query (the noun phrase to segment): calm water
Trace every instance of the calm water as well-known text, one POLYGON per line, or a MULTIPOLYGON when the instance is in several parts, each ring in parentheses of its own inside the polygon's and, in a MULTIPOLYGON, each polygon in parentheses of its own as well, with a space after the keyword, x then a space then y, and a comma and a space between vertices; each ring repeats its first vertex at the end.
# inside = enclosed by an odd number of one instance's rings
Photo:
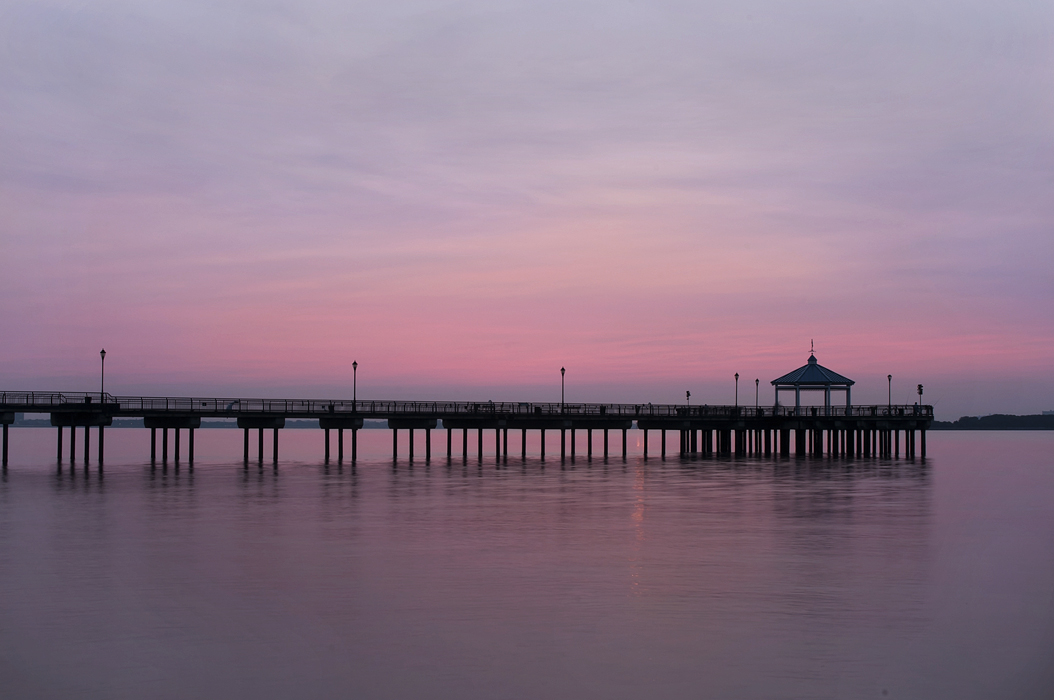
POLYGON ((239 431, 199 430, 195 469, 149 468, 147 430, 109 430, 107 472, 56 470, 52 430, 12 429, 12 464, 0 484, 0 697, 23 698, 1045 698, 1054 696, 1054 433, 932 433, 926 464, 898 461, 640 459, 547 460, 391 462, 388 431, 361 431, 363 458, 355 468, 322 465, 320 431, 283 431, 281 467, 241 467, 239 431))

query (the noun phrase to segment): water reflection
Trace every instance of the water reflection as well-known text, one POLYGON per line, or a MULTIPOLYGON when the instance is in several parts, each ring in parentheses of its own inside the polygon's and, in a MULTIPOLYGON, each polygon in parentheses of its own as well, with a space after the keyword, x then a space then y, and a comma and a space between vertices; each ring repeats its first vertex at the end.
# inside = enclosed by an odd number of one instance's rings
MULTIPOLYGON (((670 458, 498 459, 362 460, 355 465, 300 459, 292 448, 280 465, 200 460, 193 470, 136 463, 115 466, 104 473, 14 470, 0 485, 0 641, 28 668, 32 659, 64 658, 63 666, 46 674, 11 676, 11 662, 0 667, 15 696, 72 696, 89 687, 108 697, 186 697, 221 687, 256 696, 367 697, 865 697, 931 677, 932 665, 915 668, 910 650, 956 645, 964 638, 935 605, 951 581, 934 541, 959 525, 936 506, 934 466, 886 460, 670 458)), ((1034 581, 991 603, 1006 606, 1046 583, 1034 581)))

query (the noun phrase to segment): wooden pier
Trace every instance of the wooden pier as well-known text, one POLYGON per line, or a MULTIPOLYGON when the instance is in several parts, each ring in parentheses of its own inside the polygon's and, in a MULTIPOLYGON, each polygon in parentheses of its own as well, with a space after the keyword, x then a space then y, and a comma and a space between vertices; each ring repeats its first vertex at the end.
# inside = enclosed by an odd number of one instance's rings
POLYGON ((539 457, 546 458, 546 437, 558 432, 560 458, 573 458, 582 453, 576 438, 584 430, 586 439, 584 456, 592 457, 595 449, 606 457, 612 452, 627 456, 627 431, 635 427, 643 432, 644 458, 667 456, 670 433, 677 433, 677 455, 816 455, 896 458, 902 455, 909 458, 926 455, 926 432, 933 420, 932 405, 798 406, 751 407, 702 405, 504 402, 443 402, 118 396, 100 393, 0 392, 0 420, 3 424, 2 464, 8 461, 8 428, 16 413, 48 413, 57 431, 57 461, 63 461, 63 436, 68 428, 70 463, 77 459, 76 430, 83 427, 83 462, 89 462, 91 427, 97 428, 97 462, 101 467, 104 457, 104 430, 116 418, 142 418, 151 435, 150 460, 158 461, 158 430, 160 434, 160 461, 169 461, 170 431, 173 460, 181 460, 181 431, 186 431, 186 461, 194 463, 194 434, 205 417, 235 419, 243 434, 243 459, 248 465, 253 441, 258 462, 265 460, 265 431, 271 431, 271 462, 278 463, 280 433, 289 419, 316 419, 323 434, 323 459, 331 460, 332 432, 336 431, 337 461, 345 460, 345 431, 351 433, 350 460, 358 460, 357 434, 366 420, 385 420, 393 435, 392 459, 398 458, 398 431, 409 430, 408 458, 414 459, 419 430, 424 441, 424 459, 432 459, 432 432, 441 424, 445 431, 445 457, 509 457, 509 430, 513 431, 513 450, 527 457, 528 431, 539 431, 539 457), (648 443, 657 432, 658 447, 648 443), (611 433, 617 438, 612 451, 611 433))

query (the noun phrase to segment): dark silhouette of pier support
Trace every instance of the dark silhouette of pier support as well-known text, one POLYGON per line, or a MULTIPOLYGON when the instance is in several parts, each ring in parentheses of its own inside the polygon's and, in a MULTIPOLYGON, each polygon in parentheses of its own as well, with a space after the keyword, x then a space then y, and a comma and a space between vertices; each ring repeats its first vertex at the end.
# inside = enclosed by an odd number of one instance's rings
MULTIPOLYGON (((319 418, 319 427, 323 430, 325 443, 324 459, 327 464, 330 458, 330 430, 337 430, 337 457, 338 463, 342 462, 344 457, 344 430, 350 430, 352 434, 352 442, 351 459, 353 463, 357 460, 357 431, 362 428, 364 423, 362 418, 356 415, 341 415, 330 413, 319 418)), ((275 459, 277 463, 277 429, 276 427, 275 459)))
POLYGON ((144 424, 151 432, 151 463, 155 463, 157 448, 156 432, 159 428, 162 432, 162 464, 167 463, 168 453, 168 429, 174 429, 174 461, 178 465, 180 458, 180 430, 185 428, 188 432, 188 464, 192 465, 194 461, 195 445, 194 429, 201 427, 201 416, 185 414, 170 414, 161 416, 144 416, 144 424))
POLYGON ((14 412, 0 412, 0 424, 2 424, 2 455, 0 455, 0 467, 6 470, 8 463, 9 425, 14 422, 14 412))
MULTIPOLYGON (((401 429, 409 429, 409 457, 412 461, 414 455, 414 430, 419 429, 426 430, 426 460, 430 459, 431 447, 430 431, 438 426, 438 420, 434 418, 392 418, 387 421, 393 433, 393 460, 397 459, 398 449, 397 432, 401 429)), ((362 418, 355 418, 358 427, 362 427, 362 418)), ((480 445, 482 448, 482 432, 480 438, 480 445)))

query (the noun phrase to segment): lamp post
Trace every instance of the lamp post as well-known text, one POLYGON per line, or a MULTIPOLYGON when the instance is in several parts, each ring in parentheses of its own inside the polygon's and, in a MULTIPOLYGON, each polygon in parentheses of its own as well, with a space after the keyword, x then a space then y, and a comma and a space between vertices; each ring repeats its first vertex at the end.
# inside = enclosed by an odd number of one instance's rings
POLYGON ((919 396, 919 402, 920 408, 922 405, 923 389, 923 385, 918 383, 917 388, 917 392, 919 396))
POLYGON ((735 405, 738 409, 738 384, 739 374, 738 372, 734 374, 735 380, 735 405))
POLYGON ((759 387, 760 381, 758 377, 755 380, 756 389, 755 402, 755 412, 757 413, 759 406, 759 387))
POLYGON ((887 398, 888 404, 888 408, 891 409, 891 383, 892 375, 888 373, 887 377, 888 389, 888 394, 887 398))
POLYGON ((357 365, 357 361, 353 361, 353 410, 357 410, 357 365))
POLYGON ((690 390, 686 392, 686 402, 688 407, 690 407, 690 395, 691 397, 690 390))
POLYGON ((100 391, 100 404, 104 403, 104 375, 105 377, 104 366, 106 353, 105 349, 101 349, 100 353, 101 363, 100 391))
POLYGON ((565 397, 564 384, 564 377, 566 371, 564 367, 561 367, 560 371, 561 375, 561 410, 563 413, 565 397))

